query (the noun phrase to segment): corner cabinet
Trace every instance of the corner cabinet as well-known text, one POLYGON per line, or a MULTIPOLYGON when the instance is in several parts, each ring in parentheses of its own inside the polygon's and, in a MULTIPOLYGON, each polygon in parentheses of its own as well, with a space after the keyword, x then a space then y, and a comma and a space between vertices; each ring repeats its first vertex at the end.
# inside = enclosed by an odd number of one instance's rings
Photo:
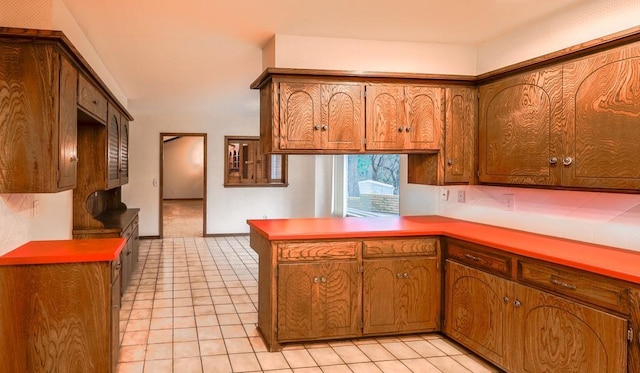
POLYGON ((446 262, 445 320, 444 333, 509 372, 623 373, 628 372, 627 353, 634 350, 628 341, 629 333, 633 334, 629 322, 629 289, 626 284, 594 275, 537 261, 515 257, 507 257, 476 245, 448 239, 451 252, 446 262), (510 267, 515 261, 517 268, 510 267))
POLYGON ((0 193, 42 193, 57 192, 74 188, 76 184, 77 153, 76 130, 77 80, 78 74, 76 68, 55 44, 28 44, 0 39, 0 101, 7 103, 0 108, 0 193))
POLYGON ((533 185, 560 187, 623 190, 640 190, 640 126, 637 114, 640 110, 640 41, 554 66, 505 78, 480 86, 479 149, 479 181, 489 183, 533 185))

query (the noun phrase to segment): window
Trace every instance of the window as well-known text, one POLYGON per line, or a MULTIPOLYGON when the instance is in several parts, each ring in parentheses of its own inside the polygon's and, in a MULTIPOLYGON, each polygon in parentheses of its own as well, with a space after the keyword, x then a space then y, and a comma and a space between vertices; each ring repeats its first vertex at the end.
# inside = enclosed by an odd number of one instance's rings
POLYGON ((287 186, 287 178, 286 155, 274 154, 262 154, 259 137, 241 137, 225 136, 225 187, 250 186, 287 186))
POLYGON ((399 172, 400 158, 398 154, 365 154, 361 155, 346 155, 343 161, 334 162, 334 169, 336 174, 334 186, 334 214, 345 216, 376 216, 399 215, 399 172))

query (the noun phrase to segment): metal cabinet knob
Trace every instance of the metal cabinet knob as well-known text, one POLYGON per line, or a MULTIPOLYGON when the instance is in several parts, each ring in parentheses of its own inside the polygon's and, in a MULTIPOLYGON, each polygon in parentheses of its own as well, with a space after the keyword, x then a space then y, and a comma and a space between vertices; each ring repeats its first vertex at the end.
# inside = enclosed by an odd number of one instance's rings
POLYGON ((398 279, 402 278, 402 274, 401 273, 397 273, 396 276, 398 279))
POLYGON ((321 128, 321 126, 319 125, 314 125, 314 130, 320 130, 321 128))
POLYGON ((454 161, 451 159, 450 158, 447 162, 448 165, 451 166, 453 165, 454 161))
POLYGON ((510 299, 509 298, 508 296, 504 296, 503 298, 503 302, 506 303, 508 303, 510 299))
POLYGON ((322 276, 320 280, 322 282, 320 283, 325 283, 327 282, 327 278, 324 276, 322 276))
POLYGON ((557 164, 558 160, 558 158, 556 157, 552 157, 549 159, 549 163, 552 165, 553 165, 557 164))
POLYGON ((404 131, 404 127, 400 126, 402 127, 398 127, 398 132, 403 132, 404 131))
POLYGON ((521 303, 519 300, 515 300, 517 301, 514 301, 514 307, 516 308, 520 308, 522 304, 521 303))
POLYGON ((324 131, 327 131, 328 130, 328 126, 327 125, 324 125, 320 128, 324 131))
POLYGON ((403 275, 404 278, 407 279, 409 278, 409 275, 406 271, 403 275))
POLYGON ((406 127, 405 131, 408 132, 412 131, 411 130, 411 127, 406 127))
POLYGON ((313 282, 315 283, 319 283, 320 280, 319 277, 314 277, 313 282))
POLYGON ((563 164, 564 166, 568 166, 572 164, 573 160, 571 157, 564 157, 563 160, 563 164))

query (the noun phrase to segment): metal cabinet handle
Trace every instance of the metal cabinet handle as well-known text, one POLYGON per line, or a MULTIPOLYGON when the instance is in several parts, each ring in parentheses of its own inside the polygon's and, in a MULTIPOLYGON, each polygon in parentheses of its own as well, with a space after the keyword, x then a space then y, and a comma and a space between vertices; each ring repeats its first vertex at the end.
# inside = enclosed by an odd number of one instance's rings
POLYGON ((328 130, 328 126, 326 125, 324 125, 320 128, 324 131, 328 130))
POLYGON ((400 126, 402 127, 398 127, 398 132, 403 132, 404 131, 404 127, 400 126))
POLYGON ((406 271, 403 275, 404 278, 407 279, 409 278, 409 275, 406 271))
POLYGON ((563 164, 564 166, 568 166, 572 164, 573 163, 573 159, 570 157, 564 157, 563 160, 563 164))
POLYGON ((516 308, 520 308, 522 304, 521 303, 519 300, 515 300, 517 301, 514 301, 514 307, 516 308))
POLYGON ((577 288, 577 286, 572 284, 560 281, 556 279, 551 279, 550 282, 555 285, 560 286, 564 288, 572 290, 576 290, 577 288))
POLYGON ((549 159, 549 163, 552 165, 553 165, 557 164, 558 160, 558 158, 556 157, 552 157, 549 159))
POLYGON ((412 131, 411 130, 411 127, 406 127, 405 131, 408 132, 412 131))
POLYGON ((503 298, 503 302, 506 303, 508 303, 510 300, 508 296, 504 296, 503 298))
POLYGON ((474 256, 470 254, 464 254, 465 257, 469 259, 477 262, 481 261, 481 258, 474 256))
POLYGON ((314 125, 314 130, 320 130, 321 128, 321 126, 319 125, 314 125))
POLYGON ((319 277, 314 277, 313 282, 315 283, 319 283, 320 280, 319 277))
POLYGON ((396 276, 398 279, 402 278, 402 274, 401 273, 397 273, 396 276))
POLYGON ((73 156, 71 156, 70 159, 71 162, 76 162, 78 161, 78 157, 75 155, 73 156))
POLYGON ((320 283, 325 283, 327 282, 327 278, 324 276, 322 276, 320 280, 322 282, 320 283))
POLYGON ((451 166, 452 166, 454 162, 453 161, 452 159, 449 159, 447 162, 448 165, 451 166))

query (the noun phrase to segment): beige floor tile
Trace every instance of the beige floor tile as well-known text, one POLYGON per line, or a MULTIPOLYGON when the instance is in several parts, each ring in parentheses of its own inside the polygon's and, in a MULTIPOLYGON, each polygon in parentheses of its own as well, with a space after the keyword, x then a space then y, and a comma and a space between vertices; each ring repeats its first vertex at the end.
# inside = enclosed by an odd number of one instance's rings
POLYGON ((150 330, 148 334, 148 342, 149 344, 173 342, 173 329, 162 329, 160 330, 150 330))
POLYGON ((154 360, 173 359, 173 343, 159 343, 157 344, 152 344, 148 345, 146 351, 145 360, 154 360))
POLYGON ((321 366, 330 365, 342 364, 344 363, 340 357, 332 348, 328 347, 323 347, 319 348, 312 348, 307 350, 313 358, 317 364, 321 366))
POLYGON ((226 354, 227 352, 225 341, 221 339, 213 339, 209 340, 203 340, 199 341, 200 351, 201 356, 217 355, 226 354))
POLYGON ((389 361, 383 361, 375 362, 382 372, 387 373, 411 373, 411 370, 404 365, 403 363, 397 360, 393 360, 389 361))
POLYGON ((119 364, 117 369, 117 373, 143 373, 143 370, 144 362, 123 362, 119 364))
POLYGON ((456 356, 451 356, 452 358, 469 370, 475 373, 490 373, 499 372, 499 370, 493 366, 486 362, 481 359, 471 355, 454 355, 456 356))
POLYGON ((173 373, 173 359, 164 359, 166 360, 161 360, 145 361, 144 366, 144 373, 173 373))
POLYGON ((218 321, 220 325, 232 325, 241 324, 240 318, 239 318, 237 314, 233 313, 235 314, 219 314, 217 315, 218 321))
POLYGON ((191 357, 195 357, 200 355, 199 347, 198 342, 193 341, 191 342, 174 342, 173 347, 173 354, 174 358, 191 357))
POLYGON ((201 373, 203 372, 201 360, 199 357, 192 357, 190 358, 180 358, 174 359, 174 372, 187 373, 201 373))
POLYGON ((196 341, 198 338, 196 329, 195 327, 193 328, 174 328, 173 331, 173 338, 174 342, 196 341))
POLYGON ((326 366, 321 368, 323 373, 352 373, 352 371, 349 367, 348 365, 334 365, 330 366, 326 366))
POLYGON ((260 371, 260 366, 258 361, 254 353, 241 353, 239 354, 230 354, 229 358, 233 372, 245 372, 260 371))
POLYGON ((222 334, 221 330, 219 326, 205 326, 201 327, 197 327, 198 340, 222 339, 222 334))
POLYGON ((278 352, 260 352, 255 354, 263 371, 264 370, 289 369, 289 366, 285 358, 282 353, 278 352))
POLYGON ((130 320, 127 324, 126 332, 135 331, 144 331, 149 330, 150 326, 150 319, 140 319, 138 320, 130 320))
POLYGON ((292 372, 295 373, 323 373, 321 369, 318 367, 309 367, 305 368, 298 368, 292 369, 292 372))
POLYGON ((160 318, 173 317, 173 308, 171 307, 169 308, 154 308, 152 312, 152 318, 160 318))
POLYGON ((124 362, 128 362, 143 361, 145 357, 146 345, 135 345, 133 346, 124 346, 120 348, 119 361, 124 362))
POLYGON ((306 349, 298 349, 294 350, 286 350, 282 351, 282 353, 286 359, 290 367, 293 368, 310 367, 317 366, 316 363, 310 354, 306 349))
POLYGON ((240 325, 223 325, 221 326, 220 326, 222 334, 224 338, 232 338, 243 337, 247 336, 245 329, 240 325))
POLYGON ((249 340, 247 337, 242 337, 240 338, 225 338, 224 340, 228 354, 253 352, 253 349, 249 340))
POLYGON ((354 346, 338 346, 333 348, 337 354, 341 357, 344 362, 348 364, 366 362, 370 362, 370 360, 358 347, 354 346))
POLYGON ((428 361, 437 368, 444 373, 469 373, 471 372, 452 358, 448 356, 439 357, 427 358, 428 361))
POLYGON ((125 332, 121 344, 122 346, 139 345, 143 345, 147 343, 149 332, 148 330, 142 330, 144 331, 139 331, 125 332))
POLYGON ((176 328, 189 328, 196 327, 196 318, 193 316, 174 316, 173 321, 173 327, 176 328))
POLYGON ((219 325, 218 321, 217 316, 213 315, 197 315, 195 318, 197 327, 206 326, 212 326, 219 325))
POLYGON ((461 346, 452 341, 447 340, 443 338, 436 339, 432 339, 427 341, 448 355, 455 355, 466 354, 469 352, 461 346))
POLYGON ((382 369, 381 371, 376 364, 372 362, 368 362, 364 363, 361 363, 349 364, 349 368, 355 373, 382 373, 382 369))
POLYGON ((417 352, 412 349, 406 344, 403 342, 390 342, 388 343, 383 343, 382 346, 392 354, 395 358, 400 360, 405 359, 412 359, 421 357, 417 352))
POLYGON ((440 373, 442 372, 424 358, 419 359, 414 359, 402 360, 403 364, 409 368, 412 372, 417 373, 440 373))
POLYGON ((446 354, 427 341, 425 340, 421 340, 417 341, 409 341, 404 343, 418 353, 421 357, 428 357, 445 356, 446 354))
POLYGON ((391 360, 395 359, 393 355, 381 345, 376 343, 377 344, 372 344, 358 345, 357 347, 372 361, 378 361, 391 360))
POLYGON ((167 329, 172 329, 173 327, 173 320, 172 316, 167 318, 155 318, 151 319, 150 330, 167 329))
POLYGON ((228 355, 221 355, 217 356, 206 356, 201 358, 203 370, 204 373, 231 373, 232 370, 228 355))

